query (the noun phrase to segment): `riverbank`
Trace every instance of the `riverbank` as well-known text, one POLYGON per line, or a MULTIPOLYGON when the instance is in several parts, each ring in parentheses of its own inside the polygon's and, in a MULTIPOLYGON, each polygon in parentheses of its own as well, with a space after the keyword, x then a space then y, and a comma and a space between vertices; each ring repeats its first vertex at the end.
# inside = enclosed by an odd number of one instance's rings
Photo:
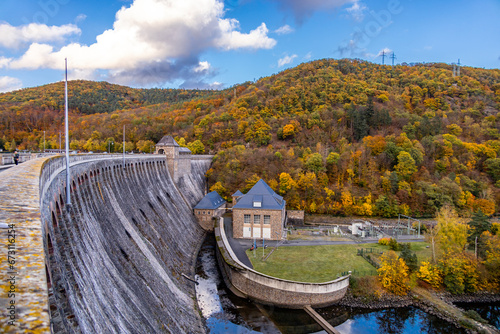
POLYGON ((474 315, 452 304, 455 303, 487 303, 500 302, 500 294, 485 292, 456 296, 446 292, 435 292, 419 287, 415 287, 406 296, 397 296, 386 292, 354 296, 352 289, 348 290, 345 296, 337 305, 358 308, 362 308, 375 310, 379 309, 394 308, 399 308, 413 306, 448 322, 457 328, 463 328, 469 333, 500 333, 500 330, 488 324, 483 323, 481 319, 477 319, 474 315))

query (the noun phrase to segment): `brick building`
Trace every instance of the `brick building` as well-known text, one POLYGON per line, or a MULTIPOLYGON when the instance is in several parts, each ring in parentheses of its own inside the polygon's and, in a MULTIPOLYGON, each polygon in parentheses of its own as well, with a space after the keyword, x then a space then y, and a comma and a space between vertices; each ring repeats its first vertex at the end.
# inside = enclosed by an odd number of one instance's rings
POLYGON ((193 212, 201 226, 206 230, 213 230, 214 226, 212 219, 214 217, 220 217, 225 213, 226 209, 226 202, 217 192, 213 191, 209 193, 194 207, 193 212))
POLYGON ((286 202, 282 197, 277 194, 261 179, 244 195, 237 192, 233 198, 236 199, 236 204, 233 200, 233 238, 249 238, 277 240, 281 239, 283 234, 286 215, 286 202))

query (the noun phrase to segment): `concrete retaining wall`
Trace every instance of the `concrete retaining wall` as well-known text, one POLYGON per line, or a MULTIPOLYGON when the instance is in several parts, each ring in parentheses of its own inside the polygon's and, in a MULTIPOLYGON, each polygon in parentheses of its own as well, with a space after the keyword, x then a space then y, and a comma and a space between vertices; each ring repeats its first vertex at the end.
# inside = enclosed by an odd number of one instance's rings
POLYGON ((306 305, 310 305, 313 307, 321 307, 330 305, 341 299, 346 293, 349 283, 349 276, 345 276, 329 282, 321 283, 308 283, 291 281, 268 276, 249 268, 239 261, 233 252, 227 240, 223 226, 223 218, 216 222, 215 233, 217 243, 216 255, 225 281, 227 285, 235 294, 252 299, 261 303, 273 305, 286 308, 302 308, 306 305))
MULTIPOLYGON (((205 233, 196 221, 189 206, 168 174, 164 156, 147 156, 143 155, 127 156, 124 164, 121 156, 104 155, 98 156, 71 156, 71 184, 72 208, 68 214, 64 208, 66 199, 64 159, 58 157, 49 159, 43 166, 40 178, 41 213, 49 286, 50 311, 55 333, 201 333, 204 329, 196 306, 194 284, 182 275, 193 277, 197 251, 205 233)), ((196 197, 203 196, 194 189, 190 192, 196 197)))

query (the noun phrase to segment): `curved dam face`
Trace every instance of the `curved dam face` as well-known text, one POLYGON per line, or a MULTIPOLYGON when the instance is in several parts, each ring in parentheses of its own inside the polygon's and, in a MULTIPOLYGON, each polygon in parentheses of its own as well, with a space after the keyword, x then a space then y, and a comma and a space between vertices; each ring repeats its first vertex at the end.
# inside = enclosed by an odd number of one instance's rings
POLYGON ((176 185, 168 174, 165 156, 127 157, 124 167, 122 158, 103 156, 99 159, 77 161, 79 157, 72 157, 71 170, 71 190, 72 206, 68 213, 64 208, 66 199, 64 161, 61 157, 49 159, 43 166, 40 181, 42 228, 44 240, 48 278, 50 310, 54 332, 85 333, 198 333, 205 332, 196 304, 194 284, 189 278, 193 278, 197 252, 205 234, 193 216, 190 203, 203 198, 203 175, 211 162, 195 162, 194 175, 176 185))

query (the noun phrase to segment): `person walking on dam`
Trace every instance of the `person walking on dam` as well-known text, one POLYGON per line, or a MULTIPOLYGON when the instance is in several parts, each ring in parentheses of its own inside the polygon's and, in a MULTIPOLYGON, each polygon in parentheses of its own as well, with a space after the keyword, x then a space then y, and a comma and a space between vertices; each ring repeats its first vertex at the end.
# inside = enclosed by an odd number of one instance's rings
POLYGON ((15 150, 13 158, 15 165, 18 165, 19 161, 19 153, 16 151, 15 150))

